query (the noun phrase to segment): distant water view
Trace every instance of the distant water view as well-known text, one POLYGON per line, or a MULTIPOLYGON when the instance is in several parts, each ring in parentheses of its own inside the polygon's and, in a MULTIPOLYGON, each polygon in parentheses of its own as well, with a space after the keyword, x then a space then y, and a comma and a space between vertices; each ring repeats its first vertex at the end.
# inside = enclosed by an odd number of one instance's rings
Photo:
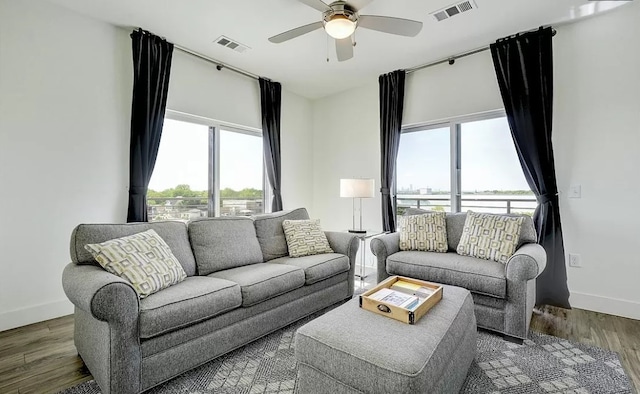
MULTIPOLYGON (((466 211, 470 210, 478 212, 497 213, 519 213, 532 215, 537 205, 535 197, 530 191, 512 191, 512 194, 501 194, 499 192, 491 192, 463 193, 461 197, 461 210, 466 211)), ((405 209, 409 207, 440 211, 451 212, 451 193, 433 194, 407 193, 400 191, 397 195, 398 214, 402 214, 405 209)))

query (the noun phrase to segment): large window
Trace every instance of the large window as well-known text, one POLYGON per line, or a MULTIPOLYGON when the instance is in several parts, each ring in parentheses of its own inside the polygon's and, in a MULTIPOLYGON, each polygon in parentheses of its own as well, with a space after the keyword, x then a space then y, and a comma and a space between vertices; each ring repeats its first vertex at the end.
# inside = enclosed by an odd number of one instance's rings
POLYGON ((172 119, 165 119, 159 151, 147 195, 150 221, 179 219, 184 220, 210 216, 246 216, 264 212, 265 185, 266 181, 263 166, 262 138, 259 132, 220 125, 207 125, 172 119))
POLYGON ((494 113, 478 117, 472 117, 431 125, 405 128, 401 137, 397 165, 396 187, 397 195, 396 205, 398 214, 402 214, 407 207, 414 207, 451 212, 457 212, 471 210, 479 212, 514 213, 532 214, 536 206, 536 201, 524 177, 506 119, 502 113, 494 113))

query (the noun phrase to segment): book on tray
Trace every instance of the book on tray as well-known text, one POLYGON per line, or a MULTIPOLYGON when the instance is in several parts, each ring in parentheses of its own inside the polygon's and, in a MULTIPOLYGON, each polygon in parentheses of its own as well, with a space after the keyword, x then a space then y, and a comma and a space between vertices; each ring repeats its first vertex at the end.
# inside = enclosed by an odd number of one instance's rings
POLYGON ((401 292, 387 288, 383 288, 369 296, 370 298, 387 303, 392 305, 410 310, 412 310, 417 307, 420 302, 420 298, 414 295, 408 294, 405 292, 401 292))
POLYGON ((421 285, 401 280, 397 280, 390 288, 393 290, 407 294, 416 296, 417 297, 423 299, 428 297, 435 292, 435 290, 421 285))

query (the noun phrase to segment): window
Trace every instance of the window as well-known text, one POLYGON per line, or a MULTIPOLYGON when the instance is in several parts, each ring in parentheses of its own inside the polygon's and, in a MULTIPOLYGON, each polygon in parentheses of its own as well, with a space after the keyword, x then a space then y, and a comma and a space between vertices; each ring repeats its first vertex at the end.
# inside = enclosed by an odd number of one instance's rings
POLYGON ((247 216, 264 212, 264 203, 266 179, 263 167, 262 137, 260 132, 217 125, 208 125, 166 118, 164 123, 163 132, 158 153, 147 196, 149 220, 188 220, 201 217, 216 216, 247 216))
POLYGON ((443 123, 408 128, 404 129, 401 137, 397 163, 396 182, 396 200, 397 214, 402 214, 407 207, 414 207, 451 212, 462 212, 472 210, 477 212, 516 213, 532 214, 537 204, 535 199, 524 177, 517 155, 506 118, 503 113, 494 113, 488 115, 458 119, 443 123))

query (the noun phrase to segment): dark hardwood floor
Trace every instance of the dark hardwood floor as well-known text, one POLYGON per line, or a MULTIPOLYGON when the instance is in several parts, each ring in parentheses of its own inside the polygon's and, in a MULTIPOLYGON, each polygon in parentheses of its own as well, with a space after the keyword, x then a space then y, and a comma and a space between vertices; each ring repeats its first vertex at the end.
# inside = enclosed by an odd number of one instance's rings
MULTIPOLYGON (((73 343, 73 316, 67 316, 7 331, 0 332, 0 394, 53 393, 91 379, 91 375, 77 355, 73 343)), ((532 327, 535 331, 615 351, 619 354, 625 369, 636 387, 636 391, 640 391, 640 321, 577 309, 567 310, 547 307, 534 313, 532 327)))

